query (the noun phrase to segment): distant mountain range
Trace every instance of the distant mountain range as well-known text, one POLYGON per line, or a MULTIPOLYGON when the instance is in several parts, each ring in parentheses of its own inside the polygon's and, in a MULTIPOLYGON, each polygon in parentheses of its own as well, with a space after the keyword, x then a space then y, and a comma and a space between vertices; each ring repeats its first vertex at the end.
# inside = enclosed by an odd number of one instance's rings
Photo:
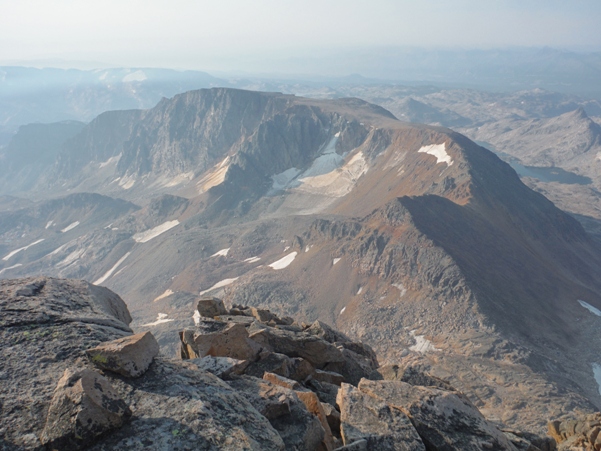
MULTIPOLYGON (((601 337, 601 245, 587 234, 579 222, 524 185, 511 167, 489 151, 448 128, 402 122, 384 108, 355 98, 327 100, 215 87, 187 92, 161 101, 152 109, 105 112, 77 130, 64 131, 65 123, 53 125, 65 139, 51 162, 44 147, 26 147, 47 160, 29 172, 37 178, 19 193, 39 200, 20 203, 13 197, 2 197, 0 217, 0 275, 5 278, 41 274, 80 278, 112 288, 128 302, 136 327, 152 329, 168 351, 177 341, 175 330, 193 322, 186 306, 193 293, 216 295, 231 303, 265 306, 280 314, 294 314, 308 320, 321 319, 374 346, 383 360, 410 362, 427 368, 473 396, 473 402, 498 424, 541 430, 548 416, 557 417, 575 410, 590 411, 601 405, 601 397, 594 373, 601 337), (515 407, 526 398, 528 406, 515 407)), ((410 99, 402 107, 438 120, 472 121, 467 114, 410 99)), ((46 130, 21 128, 18 145, 31 135, 45 136, 46 130)), ((35 155, 23 164, 17 150, 9 155, 24 170, 38 161, 35 155)), ((12 174, 2 173, 2 186, 10 187, 12 174)))

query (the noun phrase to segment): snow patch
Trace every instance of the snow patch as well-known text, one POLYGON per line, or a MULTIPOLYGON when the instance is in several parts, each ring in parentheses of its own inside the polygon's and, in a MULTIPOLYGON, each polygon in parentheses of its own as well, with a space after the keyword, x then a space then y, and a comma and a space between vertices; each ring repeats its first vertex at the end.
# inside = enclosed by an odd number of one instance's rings
POLYGON ((45 229, 47 229, 53 226, 54 225, 54 221, 50 220, 52 221, 50 221, 46 224, 45 229))
POLYGON ((64 260, 60 262, 56 265, 58 268, 62 268, 68 266, 73 263, 79 259, 85 254, 86 250, 85 248, 83 249, 76 250, 70 253, 64 260))
POLYGON ((120 187, 126 190, 130 189, 134 186, 135 182, 135 178, 132 176, 128 176, 130 177, 124 177, 119 179, 119 183, 118 183, 120 187))
POLYGON ((169 296, 174 293, 171 289, 167 289, 165 292, 154 299, 153 302, 156 302, 169 296))
POLYGON ((340 316, 346 309, 346 307, 343 307, 340 312, 340 316))
POLYGON ((201 316, 197 309, 193 315, 193 319, 196 326, 197 324, 197 327, 200 323, 201 316))
POLYGON ((398 283, 400 284, 391 284, 400 291, 400 297, 402 297, 406 294, 407 290, 402 283, 398 283))
POLYGON ((11 252, 2 259, 3 261, 7 261, 12 257, 18 253, 25 250, 43 241, 44 241, 44 239, 40 239, 28 245, 21 248, 15 250, 11 252))
POLYGON ((194 178, 194 172, 190 171, 192 172, 181 173, 172 178, 166 182, 165 182, 163 186, 167 187, 171 187, 179 185, 183 183, 188 182, 194 178))
POLYGON ((79 225, 80 223, 79 221, 75 221, 60 231, 63 233, 65 233, 73 229, 79 225))
POLYGON ((360 287, 357 292, 356 295, 360 295, 362 293, 363 289, 363 287, 360 287))
POLYGON ((146 74, 141 70, 137 70, 124 76, 122 80, 124 82, 133 82, 137 81, 138 82, 145 81, 147 78, 146 74))
POLYGON ((275 270, 277 270, 284 269, 292 263, 296 257, 298 253, 298 252, 295 251, 276 261, 269 265, 267 265, 275 270))
POLYGON ((239 278, 240 277, 234 277, 236 278, 231 278, 225 279, 217 283, 208 289, 200 292, 199 295, 202 295, 213 290, 227 286, 231 284, 239 278))
POLYGON ((272 176, 272 191, 279 191, 287 188, 290 183, 301 173, 301 170, 296 168, 292 167, 281 173, 272 176))
POLYGON ((257 262, 261 260, 261 259, 262 258, 254 256, 256 257, 251 257, 244 260, 244 262, 251 263, 257 262))
POLYGON ((107 160, 105 162, 101 162, 99 165, 99 168, 103 168, 111 164, 116 163, 119 161, 122 155, 122 153, 119 153, 118 155, 111 157, 107 160))
POLYGON ((340 258, 334 258, 333 261, 333 265, 335 265, 342 259, 340 258))
POLYGON ((116 262, 114 266, 110 269, 101 277, 94 282, 93 283, 94 285, 98 285, 106 281, 113 273, 125 260, 131 253, 132 252, 127 252, 123 257, 116 262))
POLYGON ((593 314, 597 316, 601 317, 601 310, 600 310, 586 302, 581 300, 578 300, 581 306, 588 310, 593 314))
POLYGON ((452 160, 450 155, 446 151, 446 143, 441 143, 443 144, 424 146, 417 152, 420 153, 426 153, 433 156, 437 157, 437 164, 443 162, 450 166, 453 164, 453 160, 452 160))
POLYGON ((174 220, 172 221, 168 221, 160 225, 146 231, 134 234, 132 238, 139 243, 145 243, 171 229, 179 224, 179 220, 174 220))
POLYGON ((593 371, 594 376, 599 388, 599 392, 601 395, 601 365, 600 365, 596 363, 592 363, 593 371))
POLYGON ((62 251, 69 243, 62 245, 47 255, 50 256, 55 255, 62 251))
POLYGON ((6 271, 17 268, 18 267, 22 266, 21 262, 12 266, 5 268, 1 270, 0 269, 0 274, 2 274, 6 271))
POLYGON ((230 249, 231 248, 228 248, 220 250, 219 251, 209 257, 214 257, 221 256, 225 257, 227 256, 230 249))
POLYGON ((155 326, 164 323, 174 321, 173 319, 167 319, 168 315, 169 314, 159 313, 157 317, 157 320, 151 323, 144 324, 141 326, 155 326))
POLYGON ((410 331, 411 336, 415 339, 416 343, 415 345, 409 347, 410 350, 420 353, 425 354, 426 352, 437 351, 437 348, 428 340, 422 335, 415 335, 415 330, 410 331))

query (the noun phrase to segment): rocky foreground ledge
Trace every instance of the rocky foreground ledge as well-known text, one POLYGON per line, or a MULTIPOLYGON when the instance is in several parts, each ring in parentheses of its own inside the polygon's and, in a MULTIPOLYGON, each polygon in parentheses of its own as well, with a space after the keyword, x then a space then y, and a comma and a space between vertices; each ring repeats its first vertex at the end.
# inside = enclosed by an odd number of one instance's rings
POLYGON ((132 320, 123 301, 109 290, 76 280, 34 279, 0 280, 0 450, 34 449, 151 450, 494 450, 601 450, 601 414, 548 424, 551 437, 540 437, 520 431, 502 431, 486 420, 468 398, 447 383, 416 368, 380 367, 371 347, 354 341, 323 323, 299 324, 291 318, 279 318, 267 310, 237 306, 227 309, 219 299, 207 298, 198 301, 195 327, 180 332, 182 360, 163 358, 151 332, 136 334, 127 326, 132 320))

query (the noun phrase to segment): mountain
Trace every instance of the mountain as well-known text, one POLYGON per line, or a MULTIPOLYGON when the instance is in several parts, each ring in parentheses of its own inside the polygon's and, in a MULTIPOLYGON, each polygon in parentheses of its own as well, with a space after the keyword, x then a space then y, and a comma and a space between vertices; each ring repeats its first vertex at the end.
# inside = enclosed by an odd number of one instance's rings
POLYGON ((88 121, 107 110, 142 108, 151 107, 163 97, 167 97, 183 91, 225 84, 226 82, 203 72, 195 71, 182 71, 148 68, 113 68, 90 70, 21 67, 17 66, 0 66, 0 145, 4 144, 21 125, 37 122, 48 123, 67 120, 88 121))
MULTIPOLYGON (((319 100, 280 94, 216 88, 185 93, 162 101, 150 110, 104 113, 67 142, 51 169, 31 193, 47 197, 92 189, 105 196, 120 197, 141 207, 115 200, 125 210, 98 218, 91 229, 64 226, 72 237, 66 244, 62 233, 51 234, 37 226, 24 237, 6 230, 0 237, 5 250, 2 277, 41 274, 81 277, 119 292, 127 302, 136 326, 165 332, 193 319, 181 307, 193 293, 220 295, 229 303, 266 307, 283 316, 294 314, 310 321, 320 319, 373 346, 384 362, 411 362, 451 381, 486 415, 505 427, 518 424, 539 433, 549 416, 592 411, 601 404, 597 374, 601 298, 601 249, 576 220, 524 185, 512 168, 491 152, 450 129, 401 122, 383 108, 355 98, 319 100)), ((11 231, 22 227, 11 221, 11 231)), ((39 208, 52 200, 40 200, 39 208)))

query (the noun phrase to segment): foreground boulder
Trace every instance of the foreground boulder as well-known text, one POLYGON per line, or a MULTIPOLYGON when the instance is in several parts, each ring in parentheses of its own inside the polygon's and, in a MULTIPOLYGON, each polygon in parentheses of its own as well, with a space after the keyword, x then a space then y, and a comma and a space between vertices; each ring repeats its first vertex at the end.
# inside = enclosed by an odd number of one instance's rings
POLYGON ((47 445, 52 449, 76 450, 83 449, 89 445, 99 436, 113 429, 121 427, 125 421, 131 416, 131 410, 111 385, 108 380, 96 372, 88 369, 78 371, 66 370, 63 376, 59 381, 49 408, 46 424, 40 439, 42 444, 47 445))
POLYGON ((394 451, 425 451, 426 449, 420 437, 408 417, 403 412, 388 405, 384 402, 369 396, 350 384, 342 384, 337 400, 340 410, 341 433, 344 444, 348 446, 356 442, 365 441, 366 449, 371 450, 394 451))
POLYGON ((454 449, 468 451, 476 451, 487 449, 515 451, 515 447, 501 431, 487 421, 465 395, 454 391, 448 391, 430 387, 415 386, 399 381, 374 381, 363 379, 359 385, 359 390, 376 399, 402 412, 408 416, 428 450, 435 451, 441 451, 454 449))
POLYGON ((159 345, 151 332, 144 332, 104 343, 85 352, 92 362, 97 366, 103 369, 115 372, 127 377, 139 377, 146 371, 156 355, 159 353, 159 345))

